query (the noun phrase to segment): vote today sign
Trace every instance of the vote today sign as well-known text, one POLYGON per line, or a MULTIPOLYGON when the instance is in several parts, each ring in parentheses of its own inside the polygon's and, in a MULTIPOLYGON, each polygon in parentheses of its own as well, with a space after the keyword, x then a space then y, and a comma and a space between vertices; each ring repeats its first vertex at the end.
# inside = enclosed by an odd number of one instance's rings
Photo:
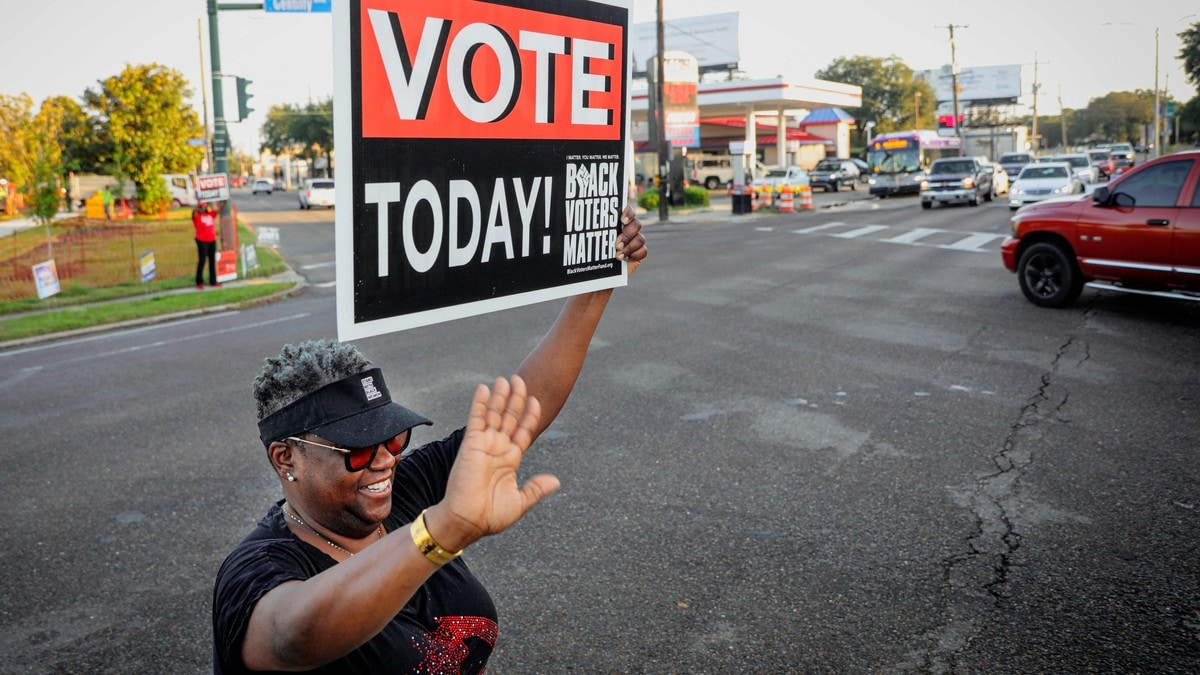
POLYGON ((338 151, 336 234, 338 333, 345 340, 401 330, 626 284, 626 265, 614 258, 627 186, 630 1, 353 0, 335 4, 335 138, 338 151))

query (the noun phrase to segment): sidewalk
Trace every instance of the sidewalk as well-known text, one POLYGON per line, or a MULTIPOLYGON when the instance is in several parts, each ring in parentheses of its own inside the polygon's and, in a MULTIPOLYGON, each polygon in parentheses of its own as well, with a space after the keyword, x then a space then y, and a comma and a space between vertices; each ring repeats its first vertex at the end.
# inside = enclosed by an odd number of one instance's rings
MULTIPOLYGON (((13 218, 0 220, 0 238, 13 235, 18 232, 38 226, 37 220, 30 217, 17 217, 13 218)), ((70 213, 61 211, 54 216, 53 220, 59 220, 76 216, 81 214, 81 212, 76 212, 70 213)))

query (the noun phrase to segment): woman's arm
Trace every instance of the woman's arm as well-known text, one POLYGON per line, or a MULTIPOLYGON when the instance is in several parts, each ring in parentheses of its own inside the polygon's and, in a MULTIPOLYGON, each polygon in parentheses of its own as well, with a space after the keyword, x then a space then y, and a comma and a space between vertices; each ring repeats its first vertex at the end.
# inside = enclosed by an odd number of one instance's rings
MULTIPOLYGON (((557 319, 545 336, 521 364, 517 372, 527 384, 530 394, 538 399, 542 410, 540 427, 536 431, 534 438, 549 427, 565 404, 580 374, 592 338, 613 291, 608 289, 574 296, 568 299, 557 319)), ((641 225, 631 209, 626 208, 622 215, 623 229, 616 242, 617 258, 628 262, 630 274, 647 256, 644 236, 640 233, 641 225)))
MULTIPOLYGON (((407 526, 393 532, 335 566, 307 580, 282 583, 261 598, 252 611, 241 651, 244 666, 252 670, 305 670, 324 665, 352 651, 378 634, 439 566, 418 549, 407 526)), ((436 544, 449 551, 459 551, 483 537, 504 531, 547 495, 559 488, 559 479, 547 474, 534 476, 521 486, 516 481, 521 458, 532 442, 534 429, 538 427, 539 406, 519 377, 511 379, 497 378, 492 389, 478 385, 468 416, 466 432, 448 479, 445 498, 425 511, 425 526, 436 544)))

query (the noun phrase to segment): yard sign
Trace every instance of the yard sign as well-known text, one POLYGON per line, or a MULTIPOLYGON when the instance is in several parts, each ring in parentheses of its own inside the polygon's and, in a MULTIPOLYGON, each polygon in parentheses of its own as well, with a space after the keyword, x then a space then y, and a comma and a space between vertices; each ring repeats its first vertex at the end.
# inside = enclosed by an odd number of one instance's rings
POLYGON ((628 48, 631 1, 352 0, 335 4, 335 143, 338 150, 336 237, 338 333, 345 341, 626 284, 626 265, 614 258, 620 211, 625 203, 628 127, 628 48))

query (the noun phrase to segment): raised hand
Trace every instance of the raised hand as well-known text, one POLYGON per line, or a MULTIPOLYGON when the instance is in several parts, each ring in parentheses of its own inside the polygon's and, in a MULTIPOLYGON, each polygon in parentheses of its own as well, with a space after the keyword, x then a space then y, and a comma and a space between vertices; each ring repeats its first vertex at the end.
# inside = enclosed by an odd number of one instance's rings
POLYGON ((525 382, 517 375, 511 379, 497 378, 491 390, 483 383, 478 386, 471 404, 464 438, 449 477, 444 499, 427 515, 427 522, 436 514, 437 522, 429 522, 430 533, 445 549, 458 550, 478 539, 507 529, 543 498, 559 488, 561 482, 550 474, 535 475, 519 487, 517 473, 521 459, 530 446, 540 419, 540 406, 537 399, 527 394, 525 382))

